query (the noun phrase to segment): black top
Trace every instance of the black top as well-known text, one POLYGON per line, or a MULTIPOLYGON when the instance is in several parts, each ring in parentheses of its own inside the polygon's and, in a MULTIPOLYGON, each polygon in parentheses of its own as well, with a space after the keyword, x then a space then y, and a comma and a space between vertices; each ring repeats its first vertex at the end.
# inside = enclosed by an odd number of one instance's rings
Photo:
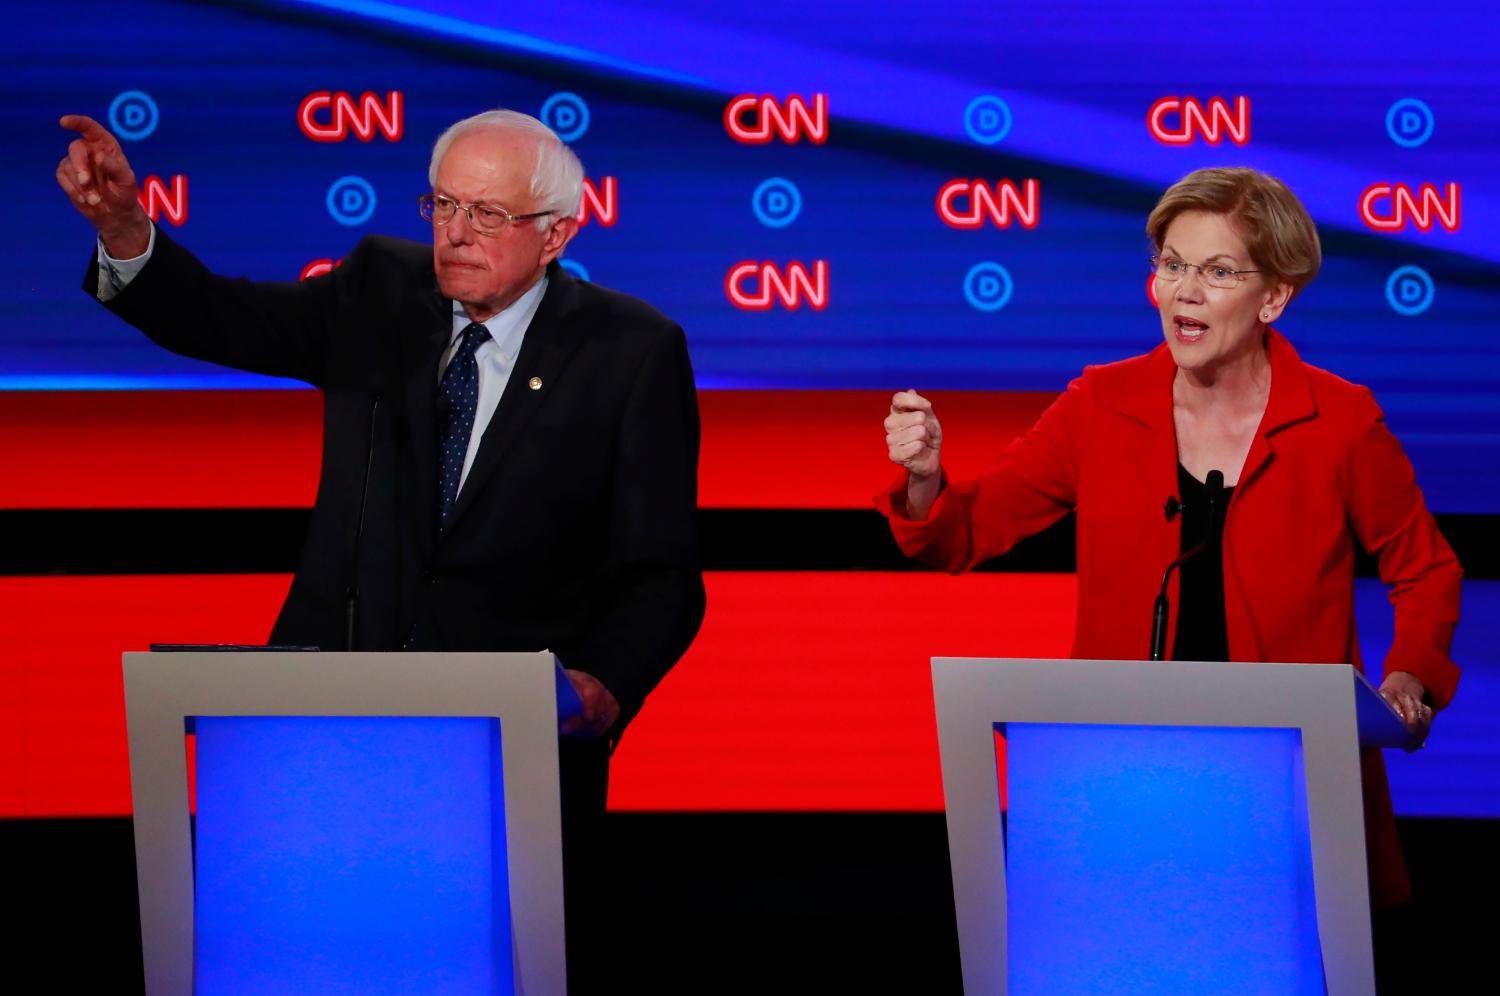
POLYGON ((1183 506, 1180 550, 1184 552, 1208 536, 1210 546, 1180 567, 1180 589, 1175 642, 1172 655, 1174 660, 1229 661, 1224 593, 1222 546, 1224 514, 1234 489, 1227 487, 1222 490, 1217 512, 1210 523, 1206 486, 1195 478, 1179 463, 1177 471, 1183 506))

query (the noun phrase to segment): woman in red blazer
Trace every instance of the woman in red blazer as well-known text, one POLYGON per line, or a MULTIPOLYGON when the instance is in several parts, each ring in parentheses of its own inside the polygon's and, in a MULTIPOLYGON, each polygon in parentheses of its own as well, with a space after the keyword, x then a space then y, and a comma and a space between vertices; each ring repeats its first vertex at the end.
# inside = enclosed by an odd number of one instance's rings
MULTIPOLYGON (((1381 691, 1406 720, 1415 747, 1425 736, 1433 711, 1451 700, 1459 674, 1448 650, 1458 615, 1460 568, 1425 505, 1408 461, 1369 391, 1302 362, 1289 342, 1270 326, 1319 269, 1320 249, 1315 224, 1282 182, 1249 169, 1207 169, 1192 173, 1168 190, 1148 219, 1164 343, 1147 355, 1085 370, 1024 436, 1014 441, 985 475, 971 482, 948 482, 940 468, 941 428, 929 401, 912 391, 897 393, 885 423, 890 456, 907 474, 877 501, 907 555, 952 572, 967 570, 1076 509, 1078 604, 1073 655, 1093 659, 1141 659, 1147 657, 1153 604, 1164 568, 1208 528, 1223 528, 1214 557, 1188 562, 1186 586, 1174 574, 1169 601, 1181 610, 1169 628, 1168 658, 1361 664, 1352 595, 1356 541, 1375 556, 1395 610, 1395 640, 1385 661, 1381 691), (1184 527, 1182 516, 1164 514, 1163 499, 1181 494, 1190 512, 1211 471, 1223 474, 1222 514, 1184 527)), ((1361 756, 1373 905, 1379 910, 1410 896, 1380 753, 1361 756)))

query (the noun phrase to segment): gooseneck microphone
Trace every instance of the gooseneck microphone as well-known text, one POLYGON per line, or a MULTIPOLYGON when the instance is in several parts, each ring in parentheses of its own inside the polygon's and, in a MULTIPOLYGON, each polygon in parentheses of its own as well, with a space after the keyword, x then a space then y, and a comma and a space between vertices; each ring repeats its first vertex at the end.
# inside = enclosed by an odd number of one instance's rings
MULTIPOLYGON (((1203 539, 1171 562, 1165 570, 1159 594, 1154 605, 1149 659, 1157 662, 1164 659, 1167 629, 1170 611, 1167 593, 1170 576, 1174 570, 1209 548, 1216 533, 1215 527, 1224 489, 1224 478, 1222 472, 1213 469, 1206 475, 1205 490, 1207 513, 1203 539)), ((1169 522, 1187 506, 1170 496, 1166 503, 1166 514, 1169 522)))
POLYGON ((367 449, 367 457, 361 489, 351 561, 350 578, 346 594, 346 650, 351 652, 355 650, 358 604, 358 574, 361 546, 376 438, 376 428, 378 411, 382 398, 378 393, 373 395, 370 411, 370 426, 367 449))

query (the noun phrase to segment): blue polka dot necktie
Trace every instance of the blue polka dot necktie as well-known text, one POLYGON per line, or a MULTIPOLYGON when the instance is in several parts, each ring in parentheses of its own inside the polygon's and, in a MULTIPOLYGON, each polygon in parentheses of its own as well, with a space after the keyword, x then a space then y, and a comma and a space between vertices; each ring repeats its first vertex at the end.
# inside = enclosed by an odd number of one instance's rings
POLYGON ((475 355, 477 348, 490 338, 490 332, 481 324, 471 323, 463 330, 461 343, 449 363, 439 385, 440 408, 439 429, 440 437, 439 522, 440 528, 445 525, 455 505, 470 437, 476 416, 478 381, 478 365, 475 355))

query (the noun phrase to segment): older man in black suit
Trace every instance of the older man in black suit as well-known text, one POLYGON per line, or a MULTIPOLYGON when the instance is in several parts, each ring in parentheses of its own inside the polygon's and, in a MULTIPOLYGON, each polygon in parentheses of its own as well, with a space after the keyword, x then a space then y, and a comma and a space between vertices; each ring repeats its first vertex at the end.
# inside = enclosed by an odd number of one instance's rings
POLYGON ((570 974, 581 975, 575 921, 598 849, 593 839, 604 809, 609 746, 693 639, 705 610, 696 534, 697 406, 684 335, 674 323, 636 299, 575 280, 556 264, 577 226, 583 171, 575 156, 539 120, 510 111, 492 111, 456 123, 436 142, 421 212, 433 225, 433 245, 368 237, 329 275, 295 284, 259 284, 215 276, 152 224, 138 203, 135 178, 114 137, 90 118, 69 115, 60 123, 79 133, 56 171, 58 182, 100 235, 84 288, 169 350, 246 370, 305 380, 325 393, 324 448, 318 496, 294 581, 271 641, 364 650, 555 651, 585 703, 583 713, 562 728, 564 848, 570 907, 570 974))

